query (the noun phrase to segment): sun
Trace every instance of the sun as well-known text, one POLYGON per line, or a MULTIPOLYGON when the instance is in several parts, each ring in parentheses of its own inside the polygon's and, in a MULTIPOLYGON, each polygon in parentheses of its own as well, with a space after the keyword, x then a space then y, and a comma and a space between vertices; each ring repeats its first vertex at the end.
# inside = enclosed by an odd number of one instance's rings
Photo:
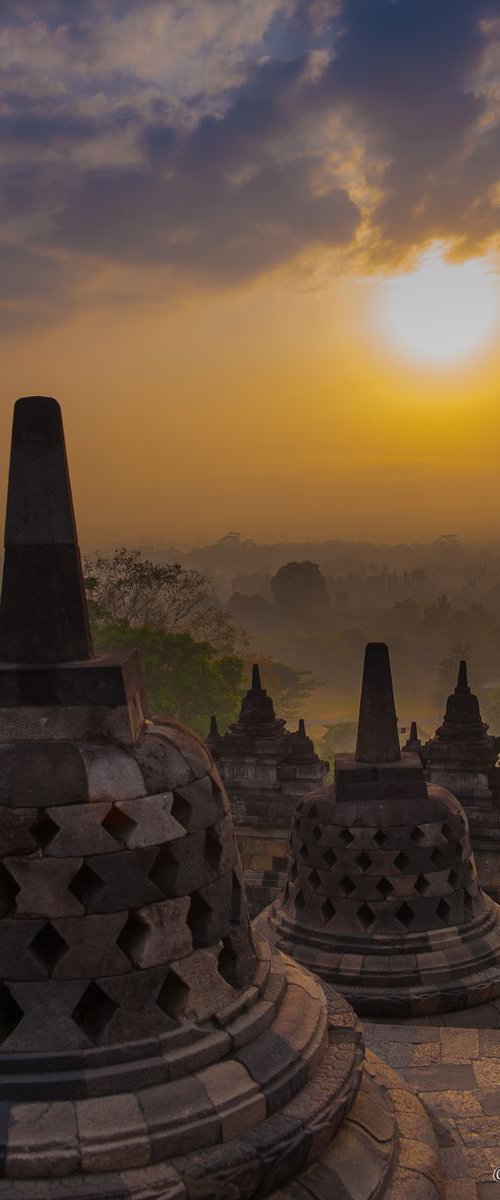
POLYGON ((479 349, 500 325, 500 287, 490 262, 484 259, 476 259, 458 264, 445 262, 442 247, 434 247, 423 255, 416 270, 381 282, 382 295, 378 294, 377 305, 379 320, 386 335, 407 353, 429 363, 452 364, 479 349))

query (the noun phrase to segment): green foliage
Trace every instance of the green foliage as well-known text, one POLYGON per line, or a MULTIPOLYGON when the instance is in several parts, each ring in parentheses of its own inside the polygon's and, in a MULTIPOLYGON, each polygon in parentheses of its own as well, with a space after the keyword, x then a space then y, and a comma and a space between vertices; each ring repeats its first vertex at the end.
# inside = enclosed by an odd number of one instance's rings
POLYGON ((94 623, 93 632, 95 648, 99 650, 137 649, 140 654, 151 715, 171 716, 206 735, 211 714, 216 713, 222 728, 235 719, 239 710, 242 688, 243 663, 240 658, 232 654, 218 657, 215 649, 207 642, 196 641, 189 633, 173 633, 147 626, 133 627, 124 619, 118 619, 105 623, 94 623))
MULTIPOLYGON (((318 681, 314 679, 310 671, 303 668, 292 667, 261 654, 257 656, 260 670, 262 685, 272 697, 277 716, 281 716, 287 719, 298 716, 302 716, 304 703, 318 685, 318 681)), ((256 659, 246 655, 245 660, 245 678, 250 679, 252 662, 256 659)))
POLYGON ((143 557, 142 552, 122 546, 117 548, 111 556, 96 555, 84 560, 85 582, 91 619, 105 626, 111 622, 125 621, 134 628, 149 627, 170 633, 187 632, 197 639, 209 641, 221 653, 230 653, 234 650, 235 631, 228 614, 216 604, 211 583, 203 573, 196 570, 183 568, 179 563, 155 563, 143 557))
POLYGON ((351 753, 355 750, 357 731, 357 722, 351 721, 344 721, 329 725, 323 737, 316 745, 316 749, 321 758, 329 762, 331 771, 333 770, 334 756, 341 753, 351 753))

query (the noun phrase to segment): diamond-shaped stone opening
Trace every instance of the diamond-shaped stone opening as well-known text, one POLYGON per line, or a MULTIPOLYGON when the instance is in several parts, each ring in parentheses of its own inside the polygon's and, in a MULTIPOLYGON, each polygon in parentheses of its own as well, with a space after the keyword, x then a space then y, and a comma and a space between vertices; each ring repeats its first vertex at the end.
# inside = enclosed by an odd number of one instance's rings
POLYGON ((317 890, 321 885, 321 879, 317 871, 315 869, 310 873, 308 882, 310 886, 313 890, 317 890))
POLYGON ((214 872, 219 873, 220 866, 223 850, 221 838, 216 828, 213 826, 207 828, 205 835, 205 855, 207 861, 214 872))
POLYGON ((317 817, 318 815, 318 811, 317 806, 314 802, 308 810, 307 815, 309 819, 313 819, 317 817))
POLYGON ((415 918, 415 915, 411 907, 404 902, 395 913, 396 918, 406 929, 410 928, 415 918))
POLYGON ((187 919, 187 923, 191 931, 194 948, 206 946, 207 942, 209 926, 212 914, 212 910, 205 898, 201 896, 199 892, 193 892, 190 898, 191 904, 187 919))
POLYGON ((444 924, 448 924, 450 916, 451 910, 450 905, 442 897, 437 905, 436 912, 438 917, 444 924))
POLYGON ((298 875, 298 870, 297 865, 295 861, 293 861, 290 866, 289 873, 289 877, 292 882, 294 882, 298 875))
POLYGON ((103 881, 92 869, 87 863, 84 863, 71 882, 69 886, 69 890, 80 902, 85 908, 91 910, 98 901, 105 886, 103 881))
POLYGON ((388 900, 393 893, 394 889, 389 880, 385 876, 377 883, 376 888, 378 892, 384 900, 388 900))
POLYGON ((316 842, 321 841, 322 832, 321 828, 319 825, 315 825, 312 831, 312 836, 316 842))
POLYGON ((7 915, 15 908, 16 898, 20 890, 20 888, 16 881, 6 867, 0 863, 0 917, 7 915))
POLYGON ((101 824, 109 834, 118 841, 128 844, 131 836, 137 826, 137 822, 119 808, 118 804, 113 804, 106 814, 101 824))
POLYGON ((165 1015, 178 1024, 182 1019, 187 1010, 189 995, 189 988, 174 970, 169 970, 156 1000, 156 1004, 165 1015))
POLYGON ((296 894, 294 900, 295 909, 300 912, 305 908, 305 900, 303 895, 300 889, 296 894))
POLYGON ((421 845, 425 841, 426 837, 425 831, 419 826, 415 826, 410 835, 411 840, 417 845, 421 845))
POLYGON ((17 1003, 8 987, 4 984, 0 982, 0 1044, 4 1042, 11 1034, 23 1018, 23 1011, 17 1003))
POLYGON ((414 887, 420 896, 424 896, 428 891, 431 885, 429 881, 424 874, 419 874, 415 882, 414 887))
POLYGON ((364 930, 368 931, 374 923, 376 918, 374 913, 370 907, 365 903, 360 908, 357 913, 358 919, 364 930))
POLYGON ((322 860, 328 869, 332 869, 337 862, 337 856, 332 848, 328 848, 322 855, 322 860))
POLYGON ((432 852, 430 856, 431 861, 438 869, 442 867, 445 861, 445 857, 442 851, 437 846, 432 852))
POLYGON ((471 893, 466 889, 464 891, 464 906, 465 912, 469 915, 473 914, 474 903, 474 899, 471 893))
POLYGON ((352 881, 348 876, 344 876, 344 878, 340 881, 339 888, 342 895, 346 898, 350 896, 355 890, 355 885, 352 881))
POLYGON ((339 835, 339 839, 342 843, 346 847, 351 844, 354 839, 353 835, 348 828, 344 828, 339 835))
POLYGON ((387 836, 383 830, 379 830, 373 835, 373 839, 379 848, 383 848, 386 844, 388 840, 387 836))
POLYGON ((411 864, 410 858, 406 855, 404 851, 401 851, 395 859, 394 864, 397 870, 401 871, 401 872, 408 868, 411 864))
POLYGON ((453 889, 455 889, 459 881, 459 876, 457 872, 453 869, 451 869, 448 875, 448 882, 453 889))
POLYGON ((117 939, 117 945, 131 962, 135 966, 141 954, 142 949, 150 931, 147 922, 137 913, 131 912, 117 939))
POLYGON ((474 862, 472 858, 470 858, 467 865, 467 871, 469 878, 474 878, 475 876, 475 869, 474 862))
POLYGON ((119 1006, 102 989, 96 982, 92 981, 83 994, 72 1014, 72 1019, 90 1041, 98 1044, 119 1006))
POLYGON ((452 835, 452 830, 450 825, 445 821, 441 826, 441 832, 443 836, 446 840, 450 839, 452 835))
POLYGON ((190 825, 192 814, 192 803, 184 797, 174 792, 171 810, 171 814, 175 820, 187 829, 190 825))
POLYGON ((30 828, 30 830, 39 848, 43 850, 47 848, 61 829, 46 811, 42 811, 30 828))
POLYGON ((307 845, 303 844, 300 848, 299 855, 303 862, 307 862, 310 856, 309 849, 307 845))
POLYGON ((46 922, 29 945, 30 952, 34 955, 47 971, 50 976, 57 964, 67 951, 68 946, 64 938, 59 934, 57 930, 50 922, 46 922))
POLYGON ((150 879, 166 897, 176 897, 176 883, 179 870, 179 864, 174 854, 170 844, 165 843, 160 849, 155 859, 149 874, 150 879))
POLYGON ((321 908, 321 913, 322 919, 325 924, 329 923, 334 917, 336 912, 335 908, 330 899, 326 899, 321 908))
POLYGON ((356 858, 356 862, 360 868, 363 873, 367 871, 372 864, 371 858, 364 852, 363 852, 356 858))

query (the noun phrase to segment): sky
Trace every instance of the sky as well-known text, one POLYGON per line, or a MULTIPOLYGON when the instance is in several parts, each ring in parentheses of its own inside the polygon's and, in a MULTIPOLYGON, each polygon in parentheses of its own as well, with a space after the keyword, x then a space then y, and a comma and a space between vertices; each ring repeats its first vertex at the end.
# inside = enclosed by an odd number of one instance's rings
POLYGON ((336 537, 402 541, 454 533, 464 537, 499 537, 500 511, 497 465, 500 419, 500 0, 43 0, 0 0, 0 426, 5 478, 12 403, 19 394, 55 394, 63 408, 81 541, 86 549, 112 544, 203 542, 233 530, 264 541, 336 537))

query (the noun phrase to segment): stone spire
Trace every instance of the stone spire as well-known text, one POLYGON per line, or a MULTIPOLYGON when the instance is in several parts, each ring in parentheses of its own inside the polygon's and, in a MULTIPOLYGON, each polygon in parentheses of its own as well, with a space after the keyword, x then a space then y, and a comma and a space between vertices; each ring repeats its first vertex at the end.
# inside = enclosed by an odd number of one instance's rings
POLYGON ((442 787, 427 785, 419 755, 399 750, 387 646, 367 646, 356 755, 336 755, 334 785, 309 794, 298 806, 293 822, 287 884, 281 897, 257 920, 257 928, 273 939, 277 946, 342 990, 362 1015, 409 1016, 470 1007, 500 994, 500 910, 479 887, 467 819, 458 800, 442 787))
POLYGON ((210 721, 210 726, 209 733, 206 739, 206 744, 211 754, 214 759, 218 758, 221 752, 222 744, 222 737, 218 729, 217 719, 216 715, 212 715, 210 721))
POLYGON ((465 744, 473 742, 486 744, 494 739, 488 739, 487 735, 488 725, 482 721, 478 697, 471 692, 469 685, 466 660, 462 660, 459 667, 457 683, 453 693, 448 697, 442 725, 437 729, 435 737, 442 742, 453 742, 465 744))
POLYGON ((369 643, 366 647, 364 664, 355 759, 358 763, 382 762, 395 762, 401 759, 390 663, 387 645, 383 643, 369 643))
POLYGON ((89 659, 92 651, 60 408, 56 400, 48 397, 24 397, 15 404, 9 478, 5 538, 5 554, 0 611, 0 660, 21 663, 50 663, 89 659))
POLYGON ((409 736, 403 748, 403 751, 408 751, 419 754, 421 750, 421 742, 418 736, 418 729, 416 721, 412 721, 409 736))
POLYGON ((226 756, 236 754, 246 754, 253 750, 265 754, 274 754, 285 748, 285 720, 276 717, 272 699, 261 685, 260 672, 258 664, 252 666, 251 685, 243 698, 238 720, 230 725, 228 732, 224 735, 222 752, 226 756))

